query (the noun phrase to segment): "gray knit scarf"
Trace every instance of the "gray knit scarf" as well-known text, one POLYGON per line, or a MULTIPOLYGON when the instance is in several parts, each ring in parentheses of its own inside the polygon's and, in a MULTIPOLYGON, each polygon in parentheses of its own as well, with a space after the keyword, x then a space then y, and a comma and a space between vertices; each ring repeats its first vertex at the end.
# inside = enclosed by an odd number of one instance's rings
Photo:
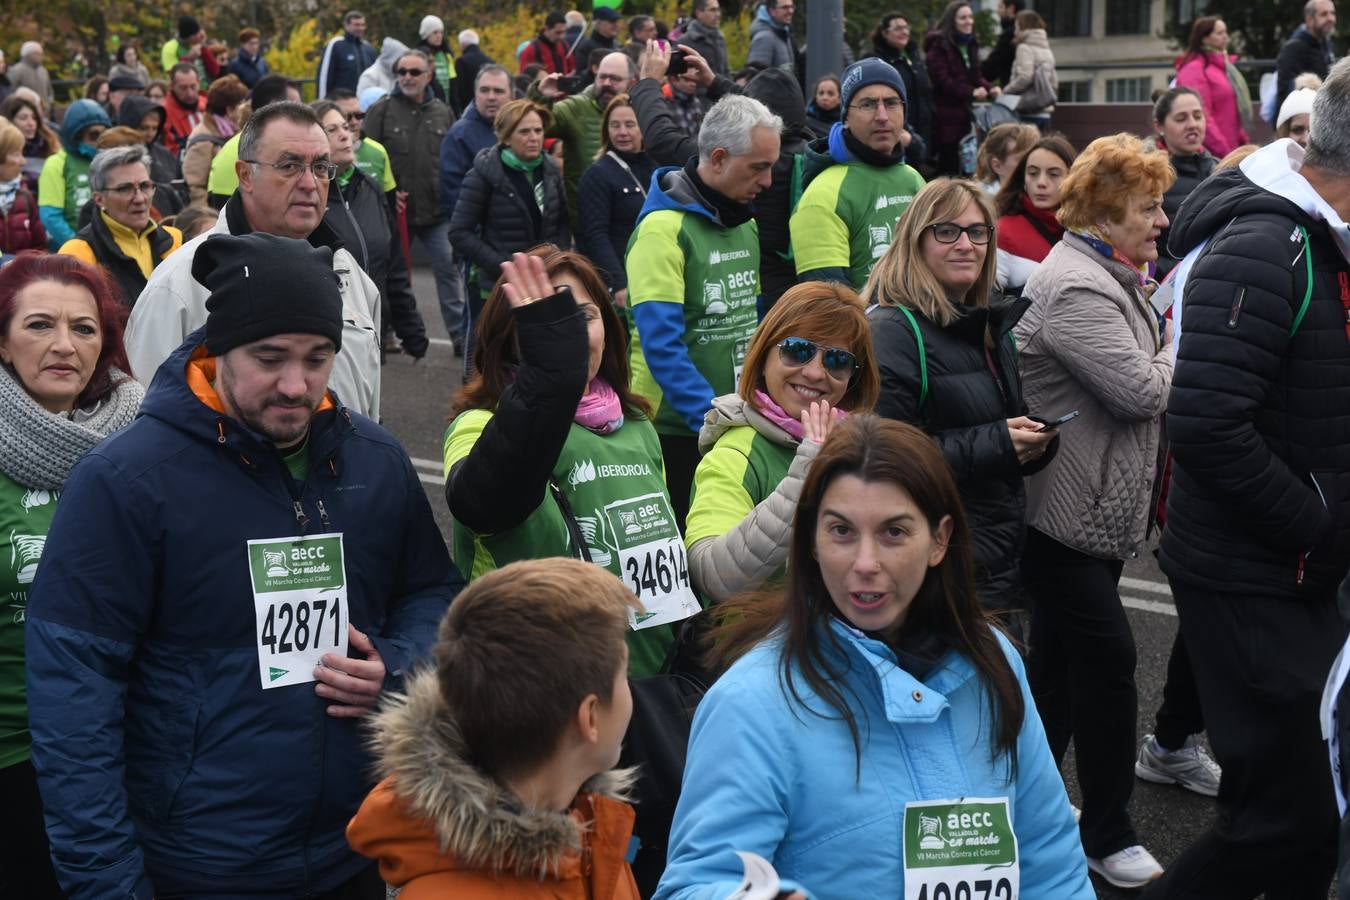
POLYGON ((88 451, 110 434, 131 422, 135 418, 145 392, 138 382, 114 367, 108 372, 115 386, 108 397, 92 409, 75 411, 72 415, 52 414, 31 397, 7 366, 0 365, 0 470, 21 486, 54 491, 62 488, 74 464, 88 451))

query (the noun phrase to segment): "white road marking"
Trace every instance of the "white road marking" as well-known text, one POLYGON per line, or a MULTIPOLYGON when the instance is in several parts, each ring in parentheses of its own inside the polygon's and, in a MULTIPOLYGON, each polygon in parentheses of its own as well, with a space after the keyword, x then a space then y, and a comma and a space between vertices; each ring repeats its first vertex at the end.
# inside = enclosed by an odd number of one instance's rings
POLYGON ((410 458, 415 467, 433 470, 439 474, 443 468, 443 462, 440 460, 436 460, 414 457, 410 458))
POLYGON ((444 487, 444 481, 438 476, 433 476, 419 472, 418 475, 419 479, 424 483, 440 487, 444 487))
POLYGON ((1166 596, 1170 598, 1172 595, 1170 588, 1167 584, 1145 580, 1126 577, 1122 577, 1119 584, 1123 587, 1166 596))
POLYGON ((1176 617, 1177 613, 1174 604, 1153 600, 1122 596, 1121 601, 1123 606, 1138 610, 1176 617))

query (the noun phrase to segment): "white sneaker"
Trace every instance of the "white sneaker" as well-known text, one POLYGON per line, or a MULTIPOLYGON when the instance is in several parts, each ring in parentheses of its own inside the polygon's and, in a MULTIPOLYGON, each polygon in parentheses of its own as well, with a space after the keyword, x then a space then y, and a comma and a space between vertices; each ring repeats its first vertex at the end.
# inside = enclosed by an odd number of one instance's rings
POLYGON ((1100 859, 1087 858, 1087 864, 1090 869, 1098 874, 1111 885, 1122 888, 1138 888, 1146 885, 1163 875, 1163 869, 1149 852, 1141 845, 1134 845, 1100 859))
POLYGON ((1145 736, 1140 746, 1135 766, 1136 776, 1150 782, 1164 784, 1176 784, 1188 790, 1209 797, 1217 796, 1222 773, 1220 767, 1198 742, 1194 735, 1189 736, 1181 749, 1170 751, 1163 750, 1152 734, 1145 736))

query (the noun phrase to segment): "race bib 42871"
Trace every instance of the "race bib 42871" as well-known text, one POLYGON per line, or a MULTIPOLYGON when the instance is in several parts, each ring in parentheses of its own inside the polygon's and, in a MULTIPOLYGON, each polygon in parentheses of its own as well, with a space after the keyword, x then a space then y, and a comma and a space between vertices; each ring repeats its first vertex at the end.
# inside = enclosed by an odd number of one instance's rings
POLYGON ((348 612, 342 533, 249 541, 247 547, 255 609, 256 639, 261 686, 263 690, 316 681, 313 672, 327 652, 346 656, 348 612))

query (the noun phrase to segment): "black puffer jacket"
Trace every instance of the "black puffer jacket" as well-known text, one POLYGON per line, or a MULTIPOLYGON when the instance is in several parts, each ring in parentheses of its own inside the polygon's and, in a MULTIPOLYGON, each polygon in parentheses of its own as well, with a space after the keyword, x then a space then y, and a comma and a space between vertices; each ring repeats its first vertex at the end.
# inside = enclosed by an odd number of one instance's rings
MULTIPOLYGON (((1203 149, 1199 154, 1170 155, 1169 159, 1177 177, 1171 188, 1165 194, 1163 200, 1163 210, 1170 223, 1175 222, 1184 201, 1202 182, 1212 174, 1219 161, 1203 149)), ((1170 225, 1162 233, 1158 241, 1159 252, 1156 277, 1160 282, 1186 253, 1183 249, 1173 254, 1168 244, 1171 229, 1170 225)))
POLYGON ((1292 185, 1283 149, 1273 147, 1248 160, 1249 174, 1237 169, 1217 173, 1190 196, 1173 227, 1172 244, 1179 249, 1213 236, 1192 268, 1184 290, 1183 330, 1166 414, 1174 464, 1159 562, 1167 576, 1214 591, 1287 597, 1331 597, 1350 565, 1350 341, 1346 317, 1350 304, 1350 267, 1325 223, 1307 213, 1306 181, 1292 185), (1312 291, 1306 311, 1293 331, 1307 288, 1308 252, 1312 263, 1312 291), (1259 185, 1291 192, 1289 199, 1259 185))
POLYGON ((578 249, 594 263, 610 291, 616 292, 627 287, 624 259, 628 242, 646 198, 655 165, 646 153, 618 154, 627 166, 627 170, 608 153, 590 166, 582 177, 578 194, 578 220, 577 237, 578 249))
POLYGON ((338 233, 344 246, 350 251, 381 292, 382 321, 386 331, 392 328, 408 354, 419 359, 426 355, 429 344, 424 323, 411 288, 407 260, 390 205, 385 195, 371 178, 356 170, 344 187, 337 181, 330 183, 325 221, 338 233))
POLYGON ((901 309, 876 305, 868 311, 881 377, 881 390, 876 409, 877 414, 913 424, 934 436, 954 472, 969 519, 981 601, 987 608, 1001 609, 1017 605, 1018 565, 1025 532, 1025 495, 1021 479, 1048 464, 1057 448, 1057 440, 1037 462, 1020 466, 1005 420, 1027 414, 1011 331, 1031 303, 1020 299, 972 309, 946 328, 911 310, 923 338, 927 377, 927 398, 921 405, 922 371, 914 330, 901 309), (995 346, 986 353, 985 330, 994 335, 995 346))
POLYGON ((479 152, 464 180, 450 224, 450 241, 457 255, 470 261, 477 270, 479 287, 484 297, 490 292, 500 274, 501 263, 509 259, 513 252, 521 252, 546 241, 569 249, 571 240, 561 174, 553 160, 546 155, 542 167, 545 190, 545 208, 541 216, 533 197, 526 195, 508 175, 501 158, 501 146, 493 146, 479 152))

